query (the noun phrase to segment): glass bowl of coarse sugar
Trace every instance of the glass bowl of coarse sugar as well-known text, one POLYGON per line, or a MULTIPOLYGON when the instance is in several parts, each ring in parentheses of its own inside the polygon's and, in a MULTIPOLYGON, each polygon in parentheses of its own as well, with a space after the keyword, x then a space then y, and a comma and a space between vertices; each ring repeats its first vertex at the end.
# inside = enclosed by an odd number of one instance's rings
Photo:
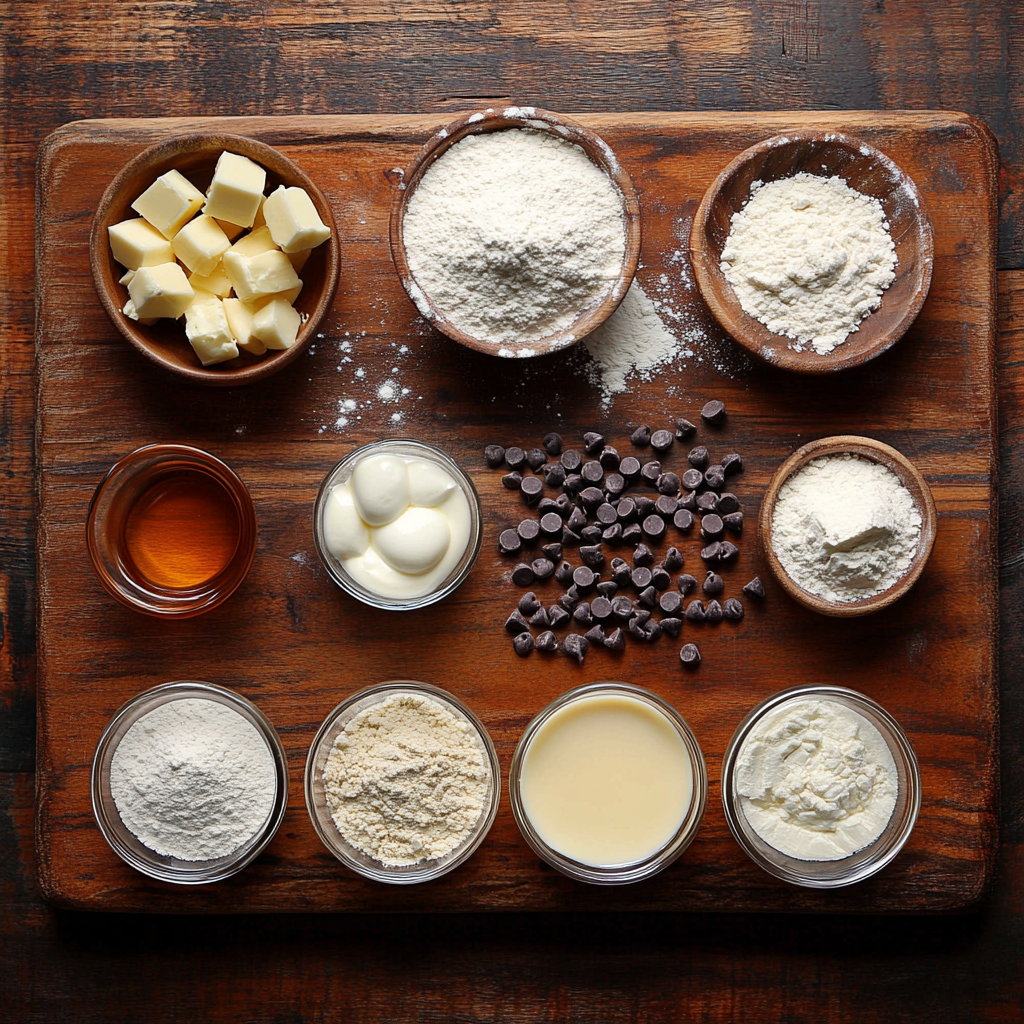
POLYGON ((393 884, 412 884, 440 877, 461 865, 480 847, 495 820, 499 799, 500 767, 494 745, 481 721, 461 702, 438 686, 400 679, 364 689, 342 702, 328 715, 310 747, 305 773, 305 800, 314 829, 328 850, 350 869, 367 878, 393 884))
POLYGON ((234 875, 253 861, 276 835, 287 806, 288 776, 285 754, 275 728, 253 703, 229 689, 202 681, 174 681, 145 690, 124 704, 103 732, 96 749, 91 774, 92 805, 98 826, 109 845, 127 864, 152 878, 177 884, 194 885, 219 881, 234 875))
POLYGON ((892 861, 908 841, 921 807, 921 778, 914 750, 900 726, 884 708, 865 696, 847 688, 825 685, 802 685, 778 692, 751 710, 737 728, 724 755, 722 769, 722 799, 727 822, 734 838, 755 863, 772 875, 794 885, 823 889, 847 886, 876 874, 892 861))
POLYGON ((426 320, 453 340, 478 351, 510 359, 543 355, 573 345, 605 321, 624 298, 635 273, 641 242, 640 208, 632 181, 604 140, 574 120, 533 107, 506 107, 467 114, 436 132, 403 173, 389 219, 392 260, 407 293, 426 320))

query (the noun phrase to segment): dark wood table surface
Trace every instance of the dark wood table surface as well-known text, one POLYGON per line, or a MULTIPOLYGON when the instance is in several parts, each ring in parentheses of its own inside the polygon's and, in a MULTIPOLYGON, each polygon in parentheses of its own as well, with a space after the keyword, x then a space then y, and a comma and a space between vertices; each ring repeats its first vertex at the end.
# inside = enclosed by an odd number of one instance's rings
POLYGON ((0 199, 0 740, 0 1019, 16 1021, 387 1020, 528 1022, 537 1020, 964 1021, 1024 1019, 1024 526, 1024 213, 1024 6, 1014 0, 790 0, 603 3, 402 3, 151 2, 129 4, 9 1, 0 3, 0 113, 4 166, 0 199), (998 138, 1001 153, 999 274, 1000 533, 1002 827, 998 876, 988 897, 973 914, 943 917, 615 914, 179 917, 78 913, 50 908, 36 889, 33 834, 35 707, 36 503, 33 220, 35 163, 39 143, 60 124, 89 117, 325 114, 428 111, 444 115, 508 100, 564 111, 855 109, 952 109, 983 117, 998 138))

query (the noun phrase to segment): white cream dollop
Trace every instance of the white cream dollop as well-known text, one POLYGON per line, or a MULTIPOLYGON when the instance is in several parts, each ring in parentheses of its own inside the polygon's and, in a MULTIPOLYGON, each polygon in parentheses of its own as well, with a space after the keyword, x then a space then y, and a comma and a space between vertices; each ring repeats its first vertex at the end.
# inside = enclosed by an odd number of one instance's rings
POLYGON ((451 530, 445 518, 433 508, 411 506, 399 518, 375 531, 374 544, 381 557, 396 571, 414 575, 422 574, 437 565, 448 549, 451 539, 451 530))
POLYGON ((325 514, 324 527, 325 540, 329 550, 339 559, 352 558, 363 554, 371 543, 369 530, 354 506, 351 491, 346 488, 333 488, 328 498, 329 512, 325 514))
POLYGON ((364 522, 370 526, 380 526, 391 522, 400 516, 410 504, 409 479, 408 468, 405 459, 388 455, 380 455, 367 458, 359 462, 354 469, 351 478, 351 491, 356 509, 364 522))

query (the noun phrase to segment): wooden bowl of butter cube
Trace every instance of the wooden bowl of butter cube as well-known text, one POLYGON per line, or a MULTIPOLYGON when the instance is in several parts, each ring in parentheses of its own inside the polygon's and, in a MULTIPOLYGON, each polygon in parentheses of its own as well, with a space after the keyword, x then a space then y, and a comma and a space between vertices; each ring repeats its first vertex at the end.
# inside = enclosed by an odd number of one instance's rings
POLYGON ((97 293, 114 326, 141 354, 164 369, 199 385, 232 387, 253 383, 279 372, 308 347, 334 300, 340 270, 337 228, 327 199, 305 172, 275 148, 250 138, 227 134, 197 133, 173 137, 141 152, 122 168, 105 192, 94 217, 90 241, 91 266, 97 293))

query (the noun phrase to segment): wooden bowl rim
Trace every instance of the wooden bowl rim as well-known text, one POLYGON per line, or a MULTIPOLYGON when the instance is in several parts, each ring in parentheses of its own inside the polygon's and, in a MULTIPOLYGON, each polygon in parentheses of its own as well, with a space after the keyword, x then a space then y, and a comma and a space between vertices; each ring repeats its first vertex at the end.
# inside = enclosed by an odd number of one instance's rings
MULTIPOLYGON (((333 303, 339 279, 340 257, 337 225, 327 198, 305 171, 277 149, 252 137, 222 132, 191 132, 172 136, 142 150, 122 167, 103 193, 93 217, 89 241, 91 270, 97 294, 110 320, 126 340, 150 361, 177 376, 203 386, 232 387, 254 383, 272 376, 294 361, 309 347, 320 325, 333 303), (324 283, 314 308, 300 328, 296 341, 291 348, 268 353, 260 362, 235 369, 226 368, 224 364, 208 368, 182 366, 164 357, 151 343, 146 333, 147 326, 128 321, 108 288, 104 273, 120 267, 113 258, 103 225, 110 208, 135 174, 151 165, 157 165, 175 154, 195 154, 205 151, 230 150, 253 159, 290 185, 296 184, 306 190, 331 234, 325 245, 324 283)), ((182 331, 182 345, 190 345, 182 331)), ((121 276, 120 270, 112 280, 121 276)))
POLYGON ((406 167, 392 203, 389 224, 389 241, 392 260, 404 289, 422 316, 433 326, 453 340, 473 350, 496 356, 515 358, 542 356, 574 345, 604 322, 618 307, 632 283, 639 260, 642 232, 639 202, 632 180, 606 142, 596 134, 572 119, 541 108, 509 106, 500 110, 489 108, 466 113, 436 131, 406 167), (453 145, 468 135, 495 132, 515 128, 528 128, 545 131, 578 145, 612 180, 622 197, 625 250, 619 276, 601 303, 581 315, 567 329, 528 343, 484 341, 467 334, 451 324, 417 283, 409 267, 404 240, 403 223, 408 204, 419 182, 429 167, 453 145))
MULTIPOLYGON (((932 277, 934 256, 934 232, 924 199, 913 180, 890 158, 869 143, 857 137, 834 131, 793 131, 774 135, 741 152, 718 174, 703 196, 692 221, 689 242, 691 260, 698 289, 720 327, 748 352, 771 365, 797 372, 812 374, 830 373, 862 365, 886 351, 902 338, 918 315, 927 297, 932 277), (807 145, 836 147, 876 162, 886 170, 887 177, 907 193, 915 211, 914 226, 919 238, 919 279, 899 321, 869 344, 856 346, 858 332, 853 332, 847 341, 823 356, 808 350, 797 352, 790 348, 791 339, 774 333, 743 310, 730 284, 723 278, 725 287, 734 300, 731 306, 720 301, 707 261, 711 259, 708 225, 712 208, 730 180, 749 164, 782 147, 807 145)), ((860 323, 860 330, 869 323, 872 313, 860 323)))
POLYGON ((789 596, 809 609, 831 617, 853 617, 869 614, 889 606, 907 593, 918 580, 930 556, 937 534, 937 514, 931 490, 923 476, 908 458, 896 449, 878 440, 856 435, 834 435, 810 442, 798 449, 785 460, 773 476, 765 492, 758 519, 758 534, 761 547, 776 580, 789 596), (855 454, 885 466, 893 472, 910 492, 922 519, 920 534, 916 551, 907 572, 890 589, 871 597, 848 603, 834 603, 804 590, 788 574, 775 553, 772 541, 772 520, 778 493, 783 483, 798 470, 815 458, 845 453, 855 454))

